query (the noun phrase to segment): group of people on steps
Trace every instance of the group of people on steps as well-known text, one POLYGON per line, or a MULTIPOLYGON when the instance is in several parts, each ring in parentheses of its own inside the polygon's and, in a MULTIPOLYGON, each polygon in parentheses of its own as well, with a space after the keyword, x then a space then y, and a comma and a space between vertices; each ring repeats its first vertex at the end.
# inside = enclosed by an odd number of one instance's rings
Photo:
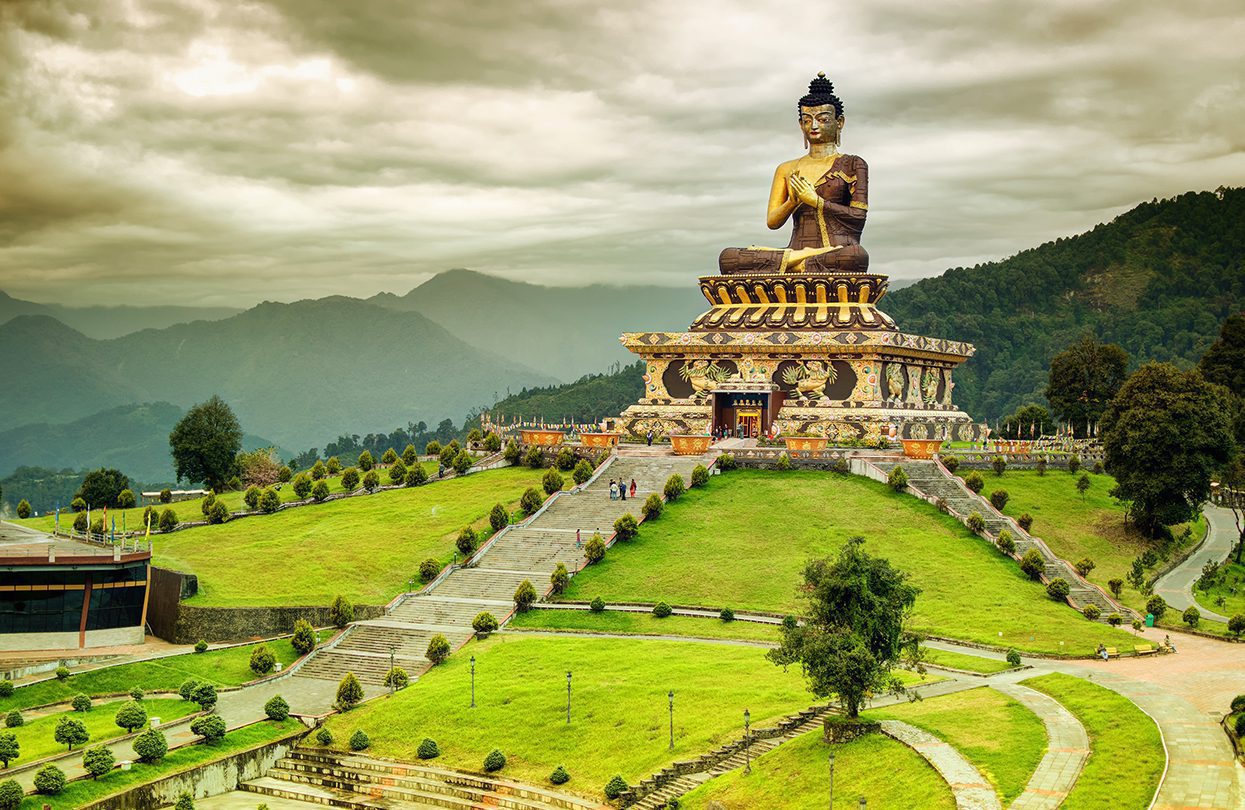
POLYGON ((621 479, 610 479, 610 500, 627 500, 629 494, 634 499, 637 489, 637 484, 634 478, 632 478, 628 487, 627 482, 621 479))

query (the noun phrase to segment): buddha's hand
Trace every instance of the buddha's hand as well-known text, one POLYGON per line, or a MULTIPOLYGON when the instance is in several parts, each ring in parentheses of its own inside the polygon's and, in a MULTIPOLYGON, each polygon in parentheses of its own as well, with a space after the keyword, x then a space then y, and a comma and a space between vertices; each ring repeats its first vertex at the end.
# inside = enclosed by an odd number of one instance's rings
POLYGON ((794 171, 787 179, 790 197, 805 205, 816 208, 820 202, 819 196, 810 182, 794 171))

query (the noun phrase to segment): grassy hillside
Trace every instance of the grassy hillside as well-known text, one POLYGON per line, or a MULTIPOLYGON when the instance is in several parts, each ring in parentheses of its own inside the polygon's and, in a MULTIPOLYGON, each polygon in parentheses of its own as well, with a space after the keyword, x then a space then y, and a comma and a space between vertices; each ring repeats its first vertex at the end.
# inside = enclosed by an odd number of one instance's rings
POLYGON ((922 589, 913 619, 915 628, 932 634, 1027 650, 1089 654, 1101 642, 1126 644, 1132 636, 1089 621, 1047 597, 1043 586, 1025 577, 1014 563, 933 506, 863 478, 814 472, 779 472, 740 470, 712 478, 705 488, 692 491, 671 505, 657 521, 643 525, 637 540, 612 547, 605 560, 573 578, 567 599, 654 602, 797 613, 800 571, 807 558, 833 556, 849 536, 864 535, 868 553, 888 559, 922 589))
POLYGON ((1121 216, 1086 233, 1042 245, 1002 261, 951 270, 886 296, 882 306, 906 332, 965 340, 975 344, 978 352, 957 375, 956 402, 979 418, 999 418, 1020 404, 1042 399, 1050 359, 1087 329, 1127 349, 1135 365, 1151 358, 1191 366, 1214 340, 1224 317, 1245 307, 1245 188, 1185 194, 1172 199, 1144 203, 1121 216))

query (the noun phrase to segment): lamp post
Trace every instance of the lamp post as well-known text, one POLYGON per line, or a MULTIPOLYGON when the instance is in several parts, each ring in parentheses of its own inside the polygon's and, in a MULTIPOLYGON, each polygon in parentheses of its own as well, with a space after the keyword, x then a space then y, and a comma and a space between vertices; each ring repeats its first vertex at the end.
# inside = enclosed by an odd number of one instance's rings
POLYGON ((865 797, 861 796, 859 800, 859 806, 860 810, 866 810, 867 802, 865 797))
POLYGON ((394 690, 394 679, 393 674, 396 645, 391 643, 390 648, 390 667, 386 677, 389 682, 389 693, 392 697, 394 690))
POLYGON ((571 719, 571 688, 572 675, 571 671, 567 671, 567 717, 566 721, 569 726, 571 719))
POLYGON ((475 670, 475 657, 473 654, 470 659, 471 687, 471 705, 470 707, 474 709, 476 707, 475 698, 474 680, 475 670))
POLYGON ((745 774, 751 774, 750 761, 750 713, 746 708, 744 712, 745 730, 745 774))
POLYGON ((670 734, 669 749, 673 751, 674 745, 673 711, 674 708, 673 703, 673 692, 671 689, 668 693, 669 705, 670 727, 670 734))
POLYGON ((829 754, 829 773, 830 779, 829 783, 830 805, 831 810, 833 810, 834 773, 835 758, 835 754, 832 749, 829 754))

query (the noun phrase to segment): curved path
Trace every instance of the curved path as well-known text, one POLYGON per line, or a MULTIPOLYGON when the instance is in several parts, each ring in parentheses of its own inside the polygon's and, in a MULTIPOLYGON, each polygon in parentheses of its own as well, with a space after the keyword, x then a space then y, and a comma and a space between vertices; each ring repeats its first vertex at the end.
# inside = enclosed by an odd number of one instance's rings
POLYGON ((1061 704, 1049 696, 1021 684, 991 683, 994 688, 1022 704, 1042 720, 1047 734, 1047 749, 1021 795, 1011 804, 1011 810, 1053 810, 1061 804, 1076 782, 1089 755, 1089 742, 1087 732, 1079 720, 1061 704))
POLYGON ((1153 591, 1164 598, 1168 605, 1179 611, 1196 606, 1204 618, 1226 623, 1230 618, 1209 610, 1196 602, 1193 597, 1192 586, 1200 576, 1203 566, 1208 562, 1221 562, 1227 558, 1235 546, 1237 533, 1232 512, 1227 508, 1208 505, 1203 509, 1209 525, 1208 536, 1194 554, 1157 580, 1153 591))
POLYGON ((978 770, 953 747, 930 733, 902 721, 883 719, 880 723, 883 733, 905 744, 925 758, 951 788, 958 810, 1001 810, 1001 804, 994 789, 978 770))

